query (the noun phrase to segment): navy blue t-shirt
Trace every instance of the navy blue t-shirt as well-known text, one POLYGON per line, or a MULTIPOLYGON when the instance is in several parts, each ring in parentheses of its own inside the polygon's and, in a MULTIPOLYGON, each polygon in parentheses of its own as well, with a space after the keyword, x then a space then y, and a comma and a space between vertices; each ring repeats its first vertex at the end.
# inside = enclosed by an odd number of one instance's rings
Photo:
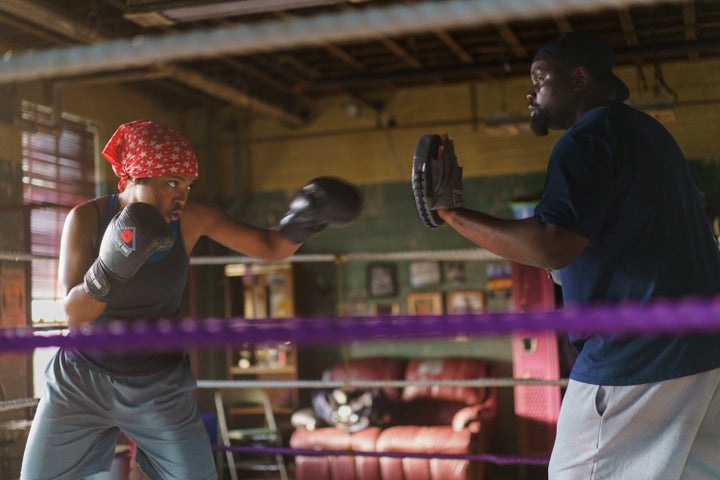
MULTIPOLYGON (((679 298, 687 296, 711 296, 720 292, 720 253, 707 221, 700 195, 682 151, 668 131, 652 117, 623 103, 613 103, 590 109, 558 141, 550 157, 544 192, 534 214, 543 222, 557 225, 588 238, 590 243, 577 259, 560 271, 564 302, 584 304, 599 302, 648 301, 654 298, 679 298)), ((571 341, 580 354, 569 377, 585 383, 611 385, 633 385, 670 379, 720 367, 720 336, 701 335, 678 337, 651 335, 641 337, 591 336, 587 338, 571 334, 571 341)))

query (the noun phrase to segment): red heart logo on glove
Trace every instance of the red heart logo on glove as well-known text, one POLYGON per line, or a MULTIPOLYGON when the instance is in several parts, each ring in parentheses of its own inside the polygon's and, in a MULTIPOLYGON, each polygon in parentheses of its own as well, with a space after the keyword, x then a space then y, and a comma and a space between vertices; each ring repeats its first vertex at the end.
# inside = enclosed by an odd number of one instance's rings
POLYGON ((132 241, 133 237, 133 231, 130 229, 126 229, 121 232, 121 240, 125 243, 129 243, 132 241))

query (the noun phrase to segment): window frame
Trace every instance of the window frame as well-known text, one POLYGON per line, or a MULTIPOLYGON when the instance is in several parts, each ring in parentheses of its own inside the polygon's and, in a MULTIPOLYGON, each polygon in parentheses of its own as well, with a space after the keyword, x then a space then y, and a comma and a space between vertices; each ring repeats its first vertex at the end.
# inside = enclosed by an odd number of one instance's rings
POLYGON ((63 223, 67 214, 73 207, 98 195, 99 161, 98 127, 92 122, 67 113, 55 115, 51 108, 24 100, 21 107, 21 117, 25 124, 22 134, 23 201, 27 236, 26 244, 32 256, 30 270, 31 321, 33 325, 42 325, 64 323, 61 301, 62 294, 58 283, 59 249, 63 223))

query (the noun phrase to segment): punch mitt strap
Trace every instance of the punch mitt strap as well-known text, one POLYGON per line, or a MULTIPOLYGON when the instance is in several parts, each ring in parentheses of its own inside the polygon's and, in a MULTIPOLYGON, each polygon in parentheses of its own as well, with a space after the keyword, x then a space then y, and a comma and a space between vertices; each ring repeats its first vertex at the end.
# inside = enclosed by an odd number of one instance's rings
POLYGON ((435 135, 422 135, 417 144, 413 157, 412 186, 416 209, 420 220, 429 228, 436 228, 445 223, 435 210, 442 208, 455 208, 464 206, 462 178, 462 168, 458 165, 452 142, 446 136, 435 135))

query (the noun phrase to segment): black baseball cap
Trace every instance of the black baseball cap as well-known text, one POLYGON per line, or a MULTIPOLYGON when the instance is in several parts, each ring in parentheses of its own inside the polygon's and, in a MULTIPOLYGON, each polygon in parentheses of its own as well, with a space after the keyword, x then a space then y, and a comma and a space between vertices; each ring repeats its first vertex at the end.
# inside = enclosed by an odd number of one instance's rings
POLYGON ((537 51, 533 61, 552 59, 563 61, 572 64, 585 67, 595 76, 615 89, 617 101, 623 101, 629 98, 630 92, 625 83, 612 72, 613 64, 613 51, 609 44, 601 37, 587 32, 564 32, 551 40, 537 51))

